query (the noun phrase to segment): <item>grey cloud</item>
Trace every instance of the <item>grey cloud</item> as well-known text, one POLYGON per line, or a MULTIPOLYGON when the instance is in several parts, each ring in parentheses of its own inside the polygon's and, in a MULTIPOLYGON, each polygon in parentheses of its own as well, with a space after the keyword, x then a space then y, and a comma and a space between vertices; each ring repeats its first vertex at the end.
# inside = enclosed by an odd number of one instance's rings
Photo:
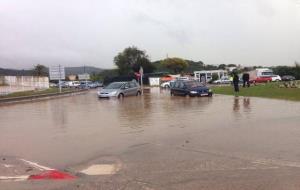
POLYGON ((185 27, 180 26, 175 23, 164 21, 158 19, 150 16, 144 13, 139 13, 134 16, 135 20, 137 21, 139 25, 142 25, 147 24, 155 26, 158 30, 161 30, 165 32, 166 36, 174 39, 179 43, 179 45, 183 46, 188 43, 190 42, 190 40, 189 36, 186 31, 185 27))
POLYGON ((201 60, 208 64, 232 63, 247 65, 268 65, 293 64, 295 60, 300 60, 300 40, 299 36, 300 28, 300 0, 191 0, 187 1, 179 0, 84 0, 63 0, 59 1, 47 0, 0 0, 0 67, 9 67, 28 68, 37 63, 49 65, 60 63, 66 65, 79 65, 88 64, 100 67, 109 68, 113 67, 113 57, 127 46, 134 45, 146 50, 153 60, 161 59, 167 54, 197 60, 201 60))

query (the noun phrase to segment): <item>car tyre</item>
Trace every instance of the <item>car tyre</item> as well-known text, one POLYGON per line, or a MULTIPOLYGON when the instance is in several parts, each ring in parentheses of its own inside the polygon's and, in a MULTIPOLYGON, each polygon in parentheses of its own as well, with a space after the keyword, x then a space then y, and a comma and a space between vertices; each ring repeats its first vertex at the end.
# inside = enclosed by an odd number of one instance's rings
POLYGON ((139 91, 137 91, 136 96, 140 96, 141 94, 141 92, 139 91))
POLYGON ((124 94, 122 93, 121 92, 118 96, 118 99, 123 99, 124 98, 124 94))

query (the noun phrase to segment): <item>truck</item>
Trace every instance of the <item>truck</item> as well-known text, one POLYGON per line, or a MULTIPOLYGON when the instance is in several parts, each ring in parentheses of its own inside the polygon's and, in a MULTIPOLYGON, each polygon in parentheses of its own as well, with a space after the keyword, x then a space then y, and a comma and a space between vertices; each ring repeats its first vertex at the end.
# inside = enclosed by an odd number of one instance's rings
POLYGON ((261 69, 256 69, 252 71, 249 72, 250 78, 250 82, 253 83, 262 83, 276 81, 281 81, 281 77, 279 75, 275 75, 271 69, 267 68, 259 68, 261 69))

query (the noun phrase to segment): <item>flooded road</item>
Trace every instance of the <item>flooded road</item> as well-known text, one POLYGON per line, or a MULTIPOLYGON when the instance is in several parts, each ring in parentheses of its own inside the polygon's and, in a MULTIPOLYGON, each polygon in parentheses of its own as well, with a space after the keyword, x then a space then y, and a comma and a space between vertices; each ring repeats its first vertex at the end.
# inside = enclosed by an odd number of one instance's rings
MULTIPOLYGON (((122 165, 119 175, 132 179, 139 179, 129 183, 128 189, 184 189, 221 189, 254 189, 258 185, 264 189, 300 189, 300 103, 296 102, 254 98, 235 97, 216 95, 211 98, 204 97, 200 98, 171 97, 168 91, 157 88, 152 88, 150 93, 146 93, 143 97, 129 97, 122 100, 98 100, 95 90, 88 94, 30 103, 0 106, 0 151, 2 156, 13 156, 35 161, 56 168, 74 168, 78 165, 104 157, 119 161, 122 165), (143 184, 136 182, 143 180, 143 184)), ((120 176, 115 178, 113 184, 120 184, 125 183, 120 176)), ((81 182, 87 186, 82 186, 83 189, 93 189, 90 183, 81 182)))

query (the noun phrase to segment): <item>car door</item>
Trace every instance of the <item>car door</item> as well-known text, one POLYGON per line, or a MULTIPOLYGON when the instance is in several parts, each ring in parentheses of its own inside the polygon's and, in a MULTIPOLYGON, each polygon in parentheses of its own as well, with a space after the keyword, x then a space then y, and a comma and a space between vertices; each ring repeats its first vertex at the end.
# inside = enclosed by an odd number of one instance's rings
POLYGON ((129 83, 130 89, 129 87, 130 91, 130 95, 136 95, 137 91, 137 86, 135 82, 131 82, 129 83))
POLYGON ((130 86, 128 82, 124 84, 124 91, 123 89, 124 96, 129 96, 130 94, 130 86))
POLYGON ((179 85, 178 91, 179 95, 183 95, 182 96, 186 95, 186 89, 184 83, 181 81, 180 80, 179 85))
POLYGON ((174 95, 180 95, 178 94, 179 82, 175 81, 177 82, 174 82, 174 84, 171 90, 174 95))

